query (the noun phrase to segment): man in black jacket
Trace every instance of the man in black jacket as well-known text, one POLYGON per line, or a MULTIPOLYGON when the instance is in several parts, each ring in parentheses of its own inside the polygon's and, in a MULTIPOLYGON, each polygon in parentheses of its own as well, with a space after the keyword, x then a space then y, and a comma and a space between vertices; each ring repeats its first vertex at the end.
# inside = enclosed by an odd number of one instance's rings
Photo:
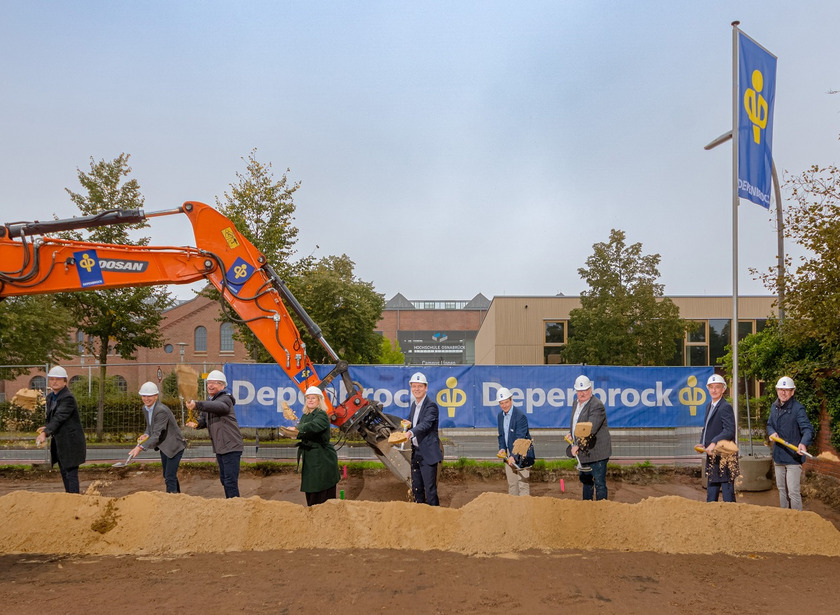
POLYGON ((207 428, 219 467, 220 481, 223 486, 226 498, 239 497, 238 476, 239 478, 241 456, 244 449, 244 443, 234 411, 235 399, 225 390, 227 383, 224 373, 219 370, 213 370, 208 375, 206 381, 207 392, 211 399, 206 401, 190 400, 186 402, 187 408, 201 413, 197 422, 186 422, 187 426, 200 429, 207 428))
POLYGON ((77 402, 67 386, 68 374, 62 366, 55 366, 48 372, 48 386, 50 390, 46 398, 46 424, 38 429, 36 444, 44 444, 46 437, 51 436, 50 453, 51 465, 58 463, 66 493, 80 493, 78 467, 86 461, 86 442, 78 410, 77 402))
POLYGON ((802 503, 800 487, 802 465, 805 459, 804 454, 807 448, 812 442, 814 430, 803 405, 795 397, 795 383, 789 376, 784 376, 776 383, 777 400, 772 404, 766 430, 768 437, 776 436, 797 447, 797 452, 777 443, 773 447, 773 457, 777 487, 780 492, 780 507, 802 510, 802 503))

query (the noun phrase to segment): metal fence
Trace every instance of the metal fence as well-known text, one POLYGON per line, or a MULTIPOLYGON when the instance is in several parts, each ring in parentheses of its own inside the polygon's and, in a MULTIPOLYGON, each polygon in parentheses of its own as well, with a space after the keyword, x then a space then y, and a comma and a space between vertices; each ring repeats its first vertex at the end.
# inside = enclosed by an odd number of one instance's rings
MULTIPOLYGON (((146 427, 141 401, 135 390, 121 389, 118 380, 112 376, 106 384, 101 440, 97 437, 98 389, 95 365, 83 365, 90 370, 91 377, 75 377, 71 386, 79 406, 81 420, 90 442, 103 445, 128 446, 146 427)), ((702 458, 692 449, 699 439, 701 428, 695 427, 611 429, 614 459, 649 460, 664 463, 696 463, 702 458)), ((32 447, 36 429, 44 424, 44 408, 27 410, 10 402, 12 394, 7 387, 7 400, 0 403, 0 460, 29 458, 22 452, 32 447), (17 457, 10 450, 19 449, 20 453, 17 457)), ((447 458, 491 459, 499 448, 495 429, 450 428, 442 430, 447 458)), ((294 448, 272 442, 279 439, 276 429, 264 428, 259 429, 248 428, 241 430, 248 441, 245 457, 256 459, 294 459, 294 448)), ((141 364, 161 370, 158 379, 162 394, 160 400, 171 409, 182 426, 187 421, 188 413, 178 394, 173 364, 141 364)), ((742 405, 740 445, 743 452, 761 455, 767 452, 762 442, 764 424, 759 419, 760 412, 752 407, 750 419, 742 405)), ((565 458, 566 444, 563 440, 565 429, 532 429, 538 458, 557 459, 565 458)), ((194 443, 185 455, 185 459, 213 457, 206 444, 207 432, 184 428, 185 436, 194 443)), ((342 458, 375 459, 373 452, 363 446, 347 446, 339 453, 342 458)), ((191 365, 200 373, 219 368, 219 364, 200 363, 191 365)), ((114 454, 104 451, 90 458, 113 458, 114 454)), ((204 397, 203 381, 199 382, 199 396, 204 397)))

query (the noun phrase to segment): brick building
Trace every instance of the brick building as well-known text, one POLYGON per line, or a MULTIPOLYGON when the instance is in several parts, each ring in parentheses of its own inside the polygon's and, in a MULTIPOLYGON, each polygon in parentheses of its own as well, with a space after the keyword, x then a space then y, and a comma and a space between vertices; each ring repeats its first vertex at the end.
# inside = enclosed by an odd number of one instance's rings
MULTIPOLYGON (((164 345, 155 349, 142 348, 137 351, 135 360, 127 361, 115 354, 110 354, 107 363, 107 376, 116 378, 118 387, 126 392, 135 393, 144 381, 158 382, 173 370, 176 363, 182 362, 189 364, 202 374, 230 362, 251 362, 250 358, 243 344, 233 338, 234 325, 219 322, 221 310, 218 302, 202 296, 197 297, 181 303, 165 311, 161 327, 164 345)), ((78 354, 60 364, 67 369, 71 380, 98 376, 98 363, 94 357, 84 354, 83 337, 81 331, 74 331, 70 334, 78 345, 78 354)), ((29 373, 12 380, 0 382, 0 397, 10 397, 21 388, 46 388, 45 368, 33 368, 29 373)))
POLYGON ((450 365, 475 363, 475 340, 491 302, 480 293, 470 300, 409 300, 399 293, 387 302, 376 330, 389 339, 398 341, 407 365, 450 365))

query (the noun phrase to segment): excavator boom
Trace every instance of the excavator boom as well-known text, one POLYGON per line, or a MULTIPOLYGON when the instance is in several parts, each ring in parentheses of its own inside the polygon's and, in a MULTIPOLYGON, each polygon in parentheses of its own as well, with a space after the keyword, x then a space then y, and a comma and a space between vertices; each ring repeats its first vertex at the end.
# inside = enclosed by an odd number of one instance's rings
POLYGON ((114 210, 90 216, 43 222, 19 222, 0 225, 0 298, 38 294, 85 291, 132 286, 184 284, 205 280, 212 284, 301 391, 313 385, 324 388, 338 377, 344 384, 349 398, 333 403, 325 396, 332 423, 346 432, 358 431, 385 465, 405 483, 410 485, 410 467, 405 455, 387 442, 389 434, 398 428, 377 403, 364 397, 360 388, 350 377, 348 364, 340 358, 324 338, 321 331, 255 246, 239 232, 230 220, 208 205, 198 202, 186 202, 181 208, 146 213, 142 210, 114 210), (77 229, 136 222, 174 214, 184 214, 190 219, 197 247, 166 247, 119 245, 61 239, 47 234, 77 229), (288 305, 337 364, 323 380, 317 376, 288 305))

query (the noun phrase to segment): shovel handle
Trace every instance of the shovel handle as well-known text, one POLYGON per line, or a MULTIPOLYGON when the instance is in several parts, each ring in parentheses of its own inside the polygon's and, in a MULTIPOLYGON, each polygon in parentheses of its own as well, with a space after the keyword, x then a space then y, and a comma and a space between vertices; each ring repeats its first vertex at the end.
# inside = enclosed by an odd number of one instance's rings
POLYGON ((813 458, 813 454, 812 456, 809 452, 800 453, 798 447, 786 441, 778 436, 770 436, 769 439, 790 449, 798 454, 802 454, 809 458, 813 458))

